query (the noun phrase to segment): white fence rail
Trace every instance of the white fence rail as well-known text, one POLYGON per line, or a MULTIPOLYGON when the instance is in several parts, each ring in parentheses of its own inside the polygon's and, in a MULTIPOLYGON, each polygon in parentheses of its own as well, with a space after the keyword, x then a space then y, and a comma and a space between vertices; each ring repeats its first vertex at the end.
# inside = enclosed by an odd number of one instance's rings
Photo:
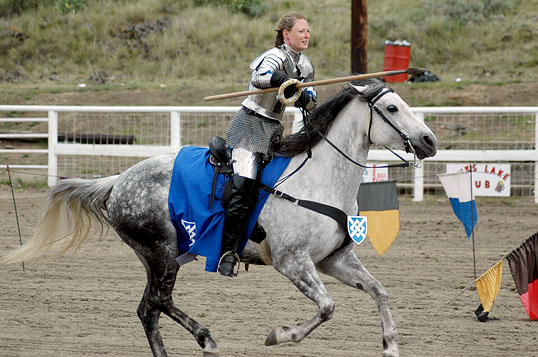
MULTIPOLYGON (((164 153, 174 153, 183 145, 191 144, 205 146, 209 137, 215 135, 223 136, 229 121, 239 107, 150 107, 38 106, 0 105, 0 111, 12 116, 21 113, 47 114, 47 118, 0 118, 0 127, 26 126, 26 132, 10 130, 0 130, 0 139, 47 139, 47 149, 0 149, 0 154, 47 154, 47 164, 9 165, 14 168, 47 170, 49 185, 53 185, 60 176, 92 177, 116 174, 144 158, 164 153), (28 132, 29 123, 33 125, 28 132)), ((391 169, 390 178, 398 178, 399 186, 413 190, 414 200, 421 201, 425 190, 440 189, 436 174, 444 172, 444 165, 448 162, 503 162, 515 165, 512 175, 512 188, 525 196, 534 196, 534 201, 538 204, 538 107, 414 107, 413 112, 424 119, 439 138, 440 146, 436 156, 425 160, 423 168, 418 170, 391 169)), ((390 152, 374 148, 369 155, 369 162, 390 162, 396 159, 390 152)), ((284 121, 286 132, 290 133, 294 118, 301 121, 301 113, 296 108, 288 108, 284 121)), ((402 154, 405 158, 412 159, 408 154, 402 154)))

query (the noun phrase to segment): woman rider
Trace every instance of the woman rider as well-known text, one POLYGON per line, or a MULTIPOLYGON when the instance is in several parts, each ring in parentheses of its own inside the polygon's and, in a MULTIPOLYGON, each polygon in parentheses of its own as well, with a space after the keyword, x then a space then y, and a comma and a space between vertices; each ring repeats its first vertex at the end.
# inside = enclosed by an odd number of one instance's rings
MULTIPOLYGON (((226 211, 225 216, 221 254, 218 270, 220 274, 227 276, 236 276, 235 267, 240 259, 237 250, 244 238, 244 231, 251 212, 255 207, 257 196, 255 187, 260 161, 267 163, 278 148, 284 128, 281 122, 286 107, 276 98, 276 92, 250 95, 242 102, 242 107, 232 119, 226 133, 227 145, 232 148, 232 164, 234 173, 231 179, 229 197, 223 204, 226 211)), ((314 80, 314 70, 310 59, 301 52, 308 48, 310 33, 306 18, 301 14, 293 12, 286 15, 280 20, 275 41, 275 47, 265 52, 249 64, 252 71, 249 90, 263 89, 271 87, 278 87, 292 77, 306 82, 314 80)), ((306 87, 294 105, 309 109, 316 105, 316 93, 312 87, 306 87)), ((291 85, 286 92, 293 91, 299 90, 291 85)))

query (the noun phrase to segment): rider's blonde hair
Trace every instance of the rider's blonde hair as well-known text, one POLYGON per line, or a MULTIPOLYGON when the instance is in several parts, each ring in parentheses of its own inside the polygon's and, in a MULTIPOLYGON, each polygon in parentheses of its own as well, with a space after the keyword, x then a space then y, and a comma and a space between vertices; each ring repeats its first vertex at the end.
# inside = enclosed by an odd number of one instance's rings
POLYGON ((283 44, 284 44, 283 30, 291 31, 297 20, 301 19, 306 20, 305 16, 299 13, 295 12, 291 12, 282 17, 279 22, 278 28, 275 30, 277 33, 275 40, 275 48, 283 44))

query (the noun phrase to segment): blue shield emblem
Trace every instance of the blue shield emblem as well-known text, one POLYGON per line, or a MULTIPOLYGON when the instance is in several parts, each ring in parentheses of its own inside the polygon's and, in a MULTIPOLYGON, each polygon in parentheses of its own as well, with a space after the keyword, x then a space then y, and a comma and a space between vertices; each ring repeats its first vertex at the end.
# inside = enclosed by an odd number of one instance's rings
POLYGON ((349 235, 356 244, 361 244, 365 238, 367 234, 367 216, 347 216, 347 226, 349 235))

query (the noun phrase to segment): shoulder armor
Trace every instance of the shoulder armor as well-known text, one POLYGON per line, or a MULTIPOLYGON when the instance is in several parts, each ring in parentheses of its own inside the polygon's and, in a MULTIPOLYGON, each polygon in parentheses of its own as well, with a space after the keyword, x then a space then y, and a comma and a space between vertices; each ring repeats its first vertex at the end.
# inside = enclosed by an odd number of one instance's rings
POLYGON ((314 68, 312 63, 308 57, 306 55, 302 54, 297 65, 300 71, 302 76, 304 77, 306 82, 313 81, 314 79, 314 68))
POLYGON ((287 60, 287 56, 285 52, 281 49, 276 47, 270 49, 263 53, 252 61, 249 66, 252 70, 256 70, 267 56, 273 56, 281 60, 281 62, 285 62, 287 60))

